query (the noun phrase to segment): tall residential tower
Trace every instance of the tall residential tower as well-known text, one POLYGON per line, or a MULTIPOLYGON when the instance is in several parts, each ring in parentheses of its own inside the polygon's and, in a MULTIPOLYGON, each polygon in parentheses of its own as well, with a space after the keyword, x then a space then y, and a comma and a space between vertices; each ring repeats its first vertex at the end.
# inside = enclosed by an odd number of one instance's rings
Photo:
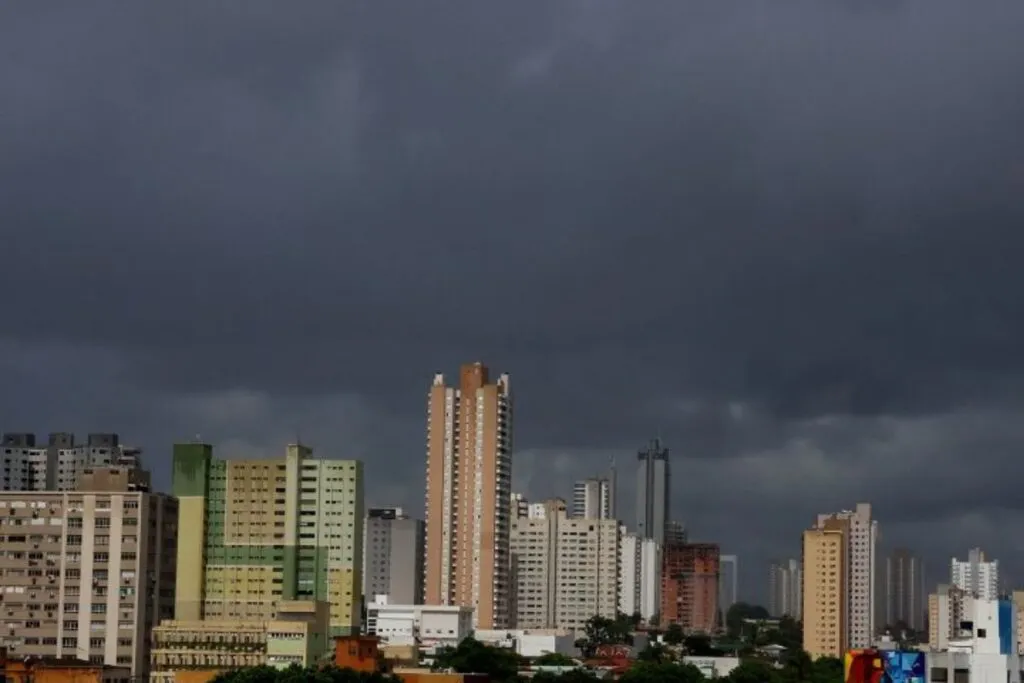
POLYGON ((310 448, 290 444, 283 459, 223 460, 213 457, 213 447, 204 443, 175 444, 173 455, 172 490, 179 502, 175 619, 179 621, 207 620, 274 620, 282 601, 329 601, 331 635, 347 635, 357 632, 361 621, 360 599, 362 584, 363 467, 361 461, 314 459, 310 448))
POLYGON ((637 489, 637 532, 640 537, 653 539, 661 546, 665 546, 666 525, 670 518, 669 494, 670 490, 670 479, 669 450, 664 447, 659 439, 653 439, 646 449, 638 452, 637 489))
POLYGON ((425 598, 426 604, 470 606, 474 608, 475 627, 479 629, 501 629, 509 626, 512 595, 510 577, 512 405, 509 375, 503 374, 491 383, 488 369, 481 362, 461 366, 458 386, 447 386, 443 374, 436 375, 429 393, 427 423, 425 598))

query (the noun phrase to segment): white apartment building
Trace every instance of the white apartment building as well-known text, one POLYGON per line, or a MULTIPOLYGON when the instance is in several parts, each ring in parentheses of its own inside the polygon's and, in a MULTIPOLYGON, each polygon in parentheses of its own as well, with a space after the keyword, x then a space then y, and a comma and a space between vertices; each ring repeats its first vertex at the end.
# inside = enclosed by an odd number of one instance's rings
POLYGON ((984 552, 979 548, 970 549, 967 561, 961 561, 955 558, 951 559, 951 584, 964 591, 969 595, 986 600, 994 600, 998 598, 999 573, 998 560, 987 561, 984 552))
POLYGON ((619 611, 628 615, 640 614, 644 620, 649 620, 661 610, 661 569, 662 555, 661 548, 654 539, 644 539, 635 534, 628 534, 620 528, 621 535, 619 572, 620 580, 619 611))
POLYGON ((1010 601, 979 599, 967 601, 956 635, 942 649, 934 649, 926 654, 927 683, 944 683, 950 681, 995 681, 1011 683, 1021 683, 1022 658, 1018 653, 1016 638, 1018 614, 1015 605, 1010 601))
POLYGON ((440 647, 455 646, 473 632, 473 608, 466 606, 442 605, 407 605, 389 604, 385 596, 380 596, 371 604, 367 605, 367 633, 378 638, 383 645, 415 645, 427 651, 440 647))
POLYGON ((0 490, 7 491, 75 490, 80 472, 89 467, 118 466, 140 468, 141 449, 123 446, 117 434, 89 434, 85 443, 76 442, 74 435, 69 433, 50 433, 46 443, 37 442, 36 435, 29 433, 4 433, 0 440, 0 490))
POLYGON ((578 519, 568 517, 565 501, 553 500, 543 504, 530 505, 529 516, 514 519, 511 545, 512 549, 513 575, 516 579, 514 602, 517 627, 521 629, 581 629, 592 616, 599 615, 614 618, 619 602, 620 526, 616 520, 578 519))
POLYGON ((854 510, 845 510, 838 513, 819 515, 816 527, 820 529, 828 519, 844 520, 850 524, 846 544, 846 586, 847 610, 846 614, 848 646, 851 650, 870 647, 874 641, 876 544, 878 532, 877 522, 872 519, 871 504, 858 502, 854 510))
POLYGON ((90 662, 130 667, 133 678, 148 674, 151 628, 173 616, 175 576, 175 541, 177 534, 178 510, 176 498, 132 490, 134 470, 118 468, 84 469, 79 483, 85 490, 72 492, 0 492, 0 646, 16 657, 72 657, 90 662))
POLYGON ((768 609, 771 616, 776 617, 789 616, 798 621, 802 620, 802 591, 803 579, 801 561, 794 559, 790 559, 783 562, 772 562, 769 571, 769 600, 768 609))
POLYGON ((573 489, 573 499, 572 516, 576 518, 599 519, 611 519, 615 518, 614 507, 614 481, 608 478, 591 478, 575 482, 573 489))
POLYGON ((532 630, 512 629, 510 630, 499 630, 475 631, 473 635, 478 641, 493 646, 514 650, 519 656, 532 659, 547 654, 557 653, 572 657, 578 656, 579 652, 575 645, 576 637, 574 632, 554 629, 540 630, 532 630))

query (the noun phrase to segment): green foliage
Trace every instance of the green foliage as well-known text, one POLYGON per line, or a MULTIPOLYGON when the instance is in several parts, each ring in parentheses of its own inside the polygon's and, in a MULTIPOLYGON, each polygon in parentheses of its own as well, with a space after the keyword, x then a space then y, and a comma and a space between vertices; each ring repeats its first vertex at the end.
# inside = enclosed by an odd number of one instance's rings
POLYGON ((636 656, 639 661, 664 663, 672 660, 672 656, 666 647, 658 643, 652 642, 636 656))
POLYGON ((546 653, 535 659, 533 664, 543 666, 572 666, 576 664, 574 659, 562 653, 555 652, 553 653, 546 653))
POLYGON ((595 683, 597 680, 596 676, 589 670, 577 668, 560 674, 545 671, 537 672, 530 680, 536 683, 595 683))
POLYGON ((737 638, 742 634, 744 620, 749 619, 767 619, 771 617, 768 612, 764 607, 743 602, 737 602, 730 607, 727 612, 725 618, 725 625, 727 634, 731 638, 737 638))
POLYGON ((681 664, 673 662, 653 662, 639 661, 621 676, 620 683, 700 683, 704 680, 701 671, 696 667, 690 664, 681 664))
POLYGON ((576 641, 576 645, 581 651, 585 658, 593 657, 596 650, 600 645, 623 644, 632 644, 632 635, 633 627, 631 617, 621 614, 615 619, 610 619, 606 617, 598 616, 591 617, 586 623, 584 631, 584 637, 576 641))
POLYGON ((677 623, 674 623, 669 625, 664 634, 664 641, 670 645, 681 645, 685 639, 685 635, 681 625, 677 623))
POLYGON ((283 670, 268 666, 253 667, 220 673, 210 683, 400 683, 400 678, 376 672, 372 673, 357 672, 351 669, 341 669, 333 666, 317 667, 302 667, 294 665, 283 670))
POLYGON ((508 649, 489 646, 469 636, 461 641, 458 646, 441 648, 435 655, 433 669, 438 670, 450 669, 460 673, 478 673, 488 675, 493 682, 498 683, 517 680, 520 660, 516 653, 508 649))

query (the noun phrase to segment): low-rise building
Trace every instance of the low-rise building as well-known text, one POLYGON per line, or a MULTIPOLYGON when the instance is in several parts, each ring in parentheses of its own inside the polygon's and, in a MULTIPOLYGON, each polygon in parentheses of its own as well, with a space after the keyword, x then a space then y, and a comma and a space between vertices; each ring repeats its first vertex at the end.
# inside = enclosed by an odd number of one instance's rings
POLYGON ((174 620, 162 622, 153 632, 150 681, 154 683, 177 683, 182 672, 192 672, 189 683, 202 683, 195 677, 202 673, 211 678, 220 672, 233 669, 266 665, 283 668, 293 665, 309 666, 323 659, 329 652, 330 611, 328 603, 312 601, 282 601, 279 605, 277 619, 265 621, 251 620, 174 620))
POLYGON ((572 657, 580 655, 575 645, 575 636, 571 631, 554 629, 541 629, 531 630, 513 629, 511 630, 487 630, 474 632, 474 637, 479 641, 489 645, 507 648, 515 651, 519 656, 532 659, 547 654, 557 653, 572 657))
POLYGON ((1017 637, 1017 614, 1015 604, 1010 600, 989 600, 977 598, 970 601, 967 605, 955 637, 950 639, 946 648, 938 651, 932 649, 926 656, 929 683, 945 683, 949 681, 1005 681, 1009 683, 1021 683, 1022 656, 1018 654, 1017 637))
POLYGON ((727 676, 735 669, 739 666, 740 661, 738 657, 719 656, 715 657, 689 656, 684 656, 682 659, 683 663, 692 665, 697 667, 706 679, 723 678, 727 676))
POLYGON ((6 683, 130 683, 132 679, 130 668, 91 663, 71 657, 32 657, 17 659, 9 659, 4 651, 0 651, 0 673, 6 683))
POLYGON ((400 605, 388 603, 386 596, 377 596, 374 602, 367 606, 367 633, 378 638, 382 645, 407 645, 414 644, 425 650, 431 650, 437 647, 455 646, 473 632, 473 608, 465 606, 445 605, 400 605))

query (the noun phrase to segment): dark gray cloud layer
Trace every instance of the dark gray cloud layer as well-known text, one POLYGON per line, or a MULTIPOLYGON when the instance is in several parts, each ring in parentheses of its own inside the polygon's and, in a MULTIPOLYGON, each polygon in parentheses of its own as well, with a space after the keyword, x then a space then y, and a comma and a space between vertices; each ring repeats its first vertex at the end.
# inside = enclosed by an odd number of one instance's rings
POLYGON ((420 506, 423 402, 431 374, 477 357, 512 373, 519 403, 517 478, 535 496, 567 492, 571 479, 603 467, 612 454, 623 464, 652 433, 661 433, 675 451, 676 510, 699 535, 742 555, 748 591, 761 590, 763 561, 796 552, 799 531, 816 511, 870 499, 878 508, 886 541, 917 546, 937 568, 972 542, 984 544, 1019 576, 1024 557, 1010 540, 1019 516, 1020 389, 1022 385, 1024 121, 1024 10, 1018 2, 886 2, 715 3, 615 2, 408 4, 353 3, 35 4, 0 7, 0 283, 4 296, 0 429, 117 429, 150 450, 164 479, 169 442, 201 433, 231 452, 274 453, 297 434, 326 454, 367 458, 373 501, 420 506))

